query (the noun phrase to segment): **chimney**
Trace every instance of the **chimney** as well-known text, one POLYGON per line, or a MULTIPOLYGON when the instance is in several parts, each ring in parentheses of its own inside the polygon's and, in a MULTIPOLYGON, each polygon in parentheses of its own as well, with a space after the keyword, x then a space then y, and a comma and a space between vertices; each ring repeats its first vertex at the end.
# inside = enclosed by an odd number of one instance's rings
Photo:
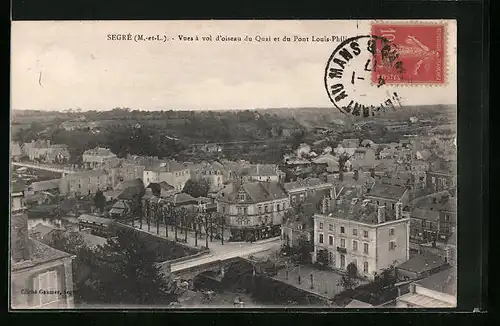
POLYGON ((398 201, 395 206, 395 216, 396 220, 398 220, 402 218, 402 202, 398 201))
POLYGON ((377 214, 378 222, 379 223, 384 223, 385 221, 385 206, 378 206, 377 214))
POLYGON ((416 285, 414 284, 410 284, 410 293, 414 293, 412 294, 416 293, 416 285))
POLYGON ((23 202, 24 194, 23 190, 11 190, 11 254, 12 262, 19 262, 27 260, 30 258, 29 248, 28 227, 28 221, 27 216, 24 210, 23 202))
POLYGON ((332 200, 328 197, 324 197, 322 201, 322 213, 325 214, 330 211, 330 204, 332 200))

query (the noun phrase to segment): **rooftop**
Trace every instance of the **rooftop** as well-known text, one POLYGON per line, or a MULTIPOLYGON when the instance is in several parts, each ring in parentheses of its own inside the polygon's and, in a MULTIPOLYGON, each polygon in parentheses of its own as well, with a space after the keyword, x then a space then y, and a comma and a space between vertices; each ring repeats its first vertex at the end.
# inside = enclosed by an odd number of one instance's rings
POLYGON ((169 173, 171 172, 175 172, 187 169, 185 166, 176 161, 172 160, 168 160, 164 161, 159 161, 148 165, 145 170, 147 171, 160 172, 165 172, 169 173))
POLYGON ((403 196, 407 190, 405 187, 395 185, 385 184, 380 182, 376 182, 374 186, 371 188, 370 193, 365 196, 370 197, 375 197, 393 200, 398 202, 403 196))
POLYGON ((323 181, 318 178, 308 178, 304 179, 298 179, 297 181, 285 183, 283 186, 286 191, 290 191, 296 189, 313 187, 322 186, 332 186, 332 185, 323 181))
POLYGON ((285 191, 278 182, 271 181, 269 182, 253 182, 241 184, 231 184, 226 187, 223 191, 225 198, 230 202, 255 203, 263 202, 278 199, 283 199, 288 197, 285 191), (245 201, 239 201, 237 196, 240 191, 244 191, 247 195, 245 201))
POLYGON ((345 306, 345 308, 373 308, 373 305, 354 299, 351 302, 345 306))
POLYGON ((452 267, 429 276, 416 282, 416 284, 424 288, 440 292, 455 296, 457 290, 456 285, 457 272, 456 267, 452 267))
MULTIPOLYGON (((337 200, 336 204, 333 206, 327 216, 342 219, 356 221, 368 224, 378 224, 378 206, 369 200, 365 200, 364 198, 356 198, 352 200, 337 200)), ((390 216, 386 216, 387 221, 390 216)))
POLYGON ((90 170, 86 171, 82 171, 66 175, 63 179, 70 180, 76 180, 82 178, 95 177, 99 177, 108 175, 107 171, 101 170, 90 170))
POLYGON ((397 267, 399 269, 406 270, 411 272, 420 273, 432 270, 446 264, 446 263, 440 256, 430 253, 426 252, 419 255, 415 256, 404 262, 397 267))
POLYGON ((16 271, 32 267, 60 259, 71 257, 72 255, 59 250, 53 248, 34 239, 30 238, 29 237, 30 254, 30 260, 21 263, 17 263, 12 265, 12 271, 16 271))

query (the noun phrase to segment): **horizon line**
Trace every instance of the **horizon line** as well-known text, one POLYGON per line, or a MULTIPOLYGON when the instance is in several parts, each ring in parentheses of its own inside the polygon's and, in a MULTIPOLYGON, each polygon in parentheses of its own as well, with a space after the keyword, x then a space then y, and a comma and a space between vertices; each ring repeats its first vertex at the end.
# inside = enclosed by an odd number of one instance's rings
MULTIPOLYGON (((294 110, 301 109, 299 110, 316 109, 338 109, 334 107, 324 107, 320 106, 314 107, 315 106, 307 107, 300 107, 282 107, 260 108, 238 108, 216 109, 208 108, 186 109, 171 108, 167 109, 137 109, 126 107, 118 107, 107 109, 84 109, 80 108, 58 109, 51 109, 47 110, 39 109, 11 108, 11 111, 27 111, 44 112, 73 113, 81 113, 93 111, 96 112, 107 112, 115 110, 125 110, 143 112, 158 112, 181 111, 246 111, 269 110, 275 110, 290 109, 294 110)), ((449 104, 438 103, 434 104, 403 105, 402 107, 415 107, 444 106, 456 106, 456 104, 449 104)), ((342 113, 341 110, 337 112, 342 113)))

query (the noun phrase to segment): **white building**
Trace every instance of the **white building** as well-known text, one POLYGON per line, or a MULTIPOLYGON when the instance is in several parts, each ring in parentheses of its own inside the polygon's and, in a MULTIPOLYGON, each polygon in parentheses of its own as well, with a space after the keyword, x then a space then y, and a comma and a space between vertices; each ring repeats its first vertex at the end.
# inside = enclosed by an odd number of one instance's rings
POLYGON ((328 263, 331 267, 344 270, 350 262, 355 264, 360 275, 373 279, 375 274, 391 265, 401 263, 409 259, 409 233, 410 219, 402 210, 402 204, 398 202, 396 213, 386 215, 385 206, 378 206, 372 200, 361 198, 331 200, 327 198, 323 209, 324 214, 314 214, 314 248, 313 261, 318 260, 318 254, 321 250, 325 250, 328 257, 328 263))
POLYGON ((84 152, 82 158, 85 165, 90 168, 101 168, 108 167, 112 165, 117 163, 118 159, 117 156, 108 149, 97 147, 98 148, 91 149, 84 152))
POLYGON ((189 168, 175 161, 171 160, 166 160, 166 161, 157 163, 145 168, 143 175, 143 181, 146 187, 151 183, 155 183, 166 182, 172 186, 178 191, 182 191, 187 181, 191 178, 191 174, 189 168))

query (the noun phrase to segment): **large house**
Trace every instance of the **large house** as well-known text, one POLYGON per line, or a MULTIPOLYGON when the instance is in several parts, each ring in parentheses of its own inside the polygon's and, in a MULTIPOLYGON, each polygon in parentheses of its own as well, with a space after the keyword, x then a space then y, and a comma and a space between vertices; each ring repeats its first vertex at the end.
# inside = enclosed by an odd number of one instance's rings
POLYGON ((415 200, 413 204, 414 206, 411 213, 410 236, 411 241, 418 244, 433 241, 446 242, 455 235, 457 216, 457 202, 455 197, 450 197, 449 193, 447 191, 438 193, 415 200))
POLYGON ((96 147, 97 148, 90 149, 84 152, 82 157, 84 165, 89 168, 104 168, 112 166, 118 162, 117 156, 108 149, 104 148, 96 147))
POLYGON ((46 163, 66 163, 69 161, 70 155, 69 151, 66 145, 62 144, 51 144, 50 140, 33 140, 29 143, 25 143, 24 146, 25 151, 30 160, 35 161, 37 160, 46 163))
POLYGON ((253 239, 261 239, 280 235, 281 231, 281 224, 286 210, 290 207, 290 203, 288 195, 279 183, 271 181, 272 182, 256 182, 244 183, 234 182, 226 186, 219 195, 217 202, 217 210, 225 219, 225 225, 230 231, 232 240, 237 241, 253 239))
POLYGON ((225 174, 222 164, 216 162, 212 163, 202 162, 204 163, 190 165, 189 168, 191 175, 191 179, 198 180, 202 179, 208 182, 210 186, 209 192, 216 192, 221 190, 226 180, 225 174))
POLYGON ((79 196, 95 194, 99 190, 104 191, 111 188, 111 181, 109 176, 107 172, 103 170, 91 170, 89 171, 85 171, 69 174, 60 179, 59 191, 61 195, 79 196))
POLYGON ((371 200, 375 203, 380 206, 384 206, 386 211, 386 215, 394 216, 396 211, 396 207, 398 203, 402 203, 401 204, 404 209, 409 203, 410 199, 410 192, 408 188, 404 186, 400 185, 381 182, 376 182, 372 188, 365 194, 366 198, 371 200))
POLYGON ((452 162, 439 161, 435 163, 437 164, 432 164, 426 174, 427 191, 431 193, 454 189, 456 186, 457 177, 456 179, 456 168, 452 162))
POLYGON ((183 191, 184 186, 191 176, 189 168, 188 168, 176 161, 172 160, 165 160, 167 161, 157 162, 145 168, 143 175, 143 180, 146 187, 151 183, 159 183, 164 181, 171 185, 178 191, 183 191))
POLYGON ((11 258, 10 262, 11 270, 11 309, 18 309, 62 309, 74 307, 73 295, 72 261, 75 257, 67 253, 55 249, 29 237, 27 216, 24 211, 23 196, 23 189, 15 183, 11 189, 10 209, 11 213, 11 258))
POLYGON ((359 274, 369 279, 373 279, 376 273, 394 264, 398 264, 409 259, 409 226, 410 220, 403 211, 402 203, 397 203, 394 216, 386 214, 386 206, 378 205, 371 199, 361 197, 350 200, 336 199, 326 200, 323 213, 314 215, 314 247, 313 262, 323 259, 322 263, 326 263, 330 266, 344 271, 349 263, 355 263, 359 274))
POLYGON ((114 187, 120 183, 120 182, 138 179, 143 179, 143 174, 145 167, 137 164, 133 164, 122 160, 120 160, 114 165, 106 169, 110 175, 112 188, 114 187))
POLYGON ((319 195, 323 194, 323 196, 329 195, 333 185, 330 183, 325 182, 317 178, 307 178, 305 179, 298 179, 297 181, 285 183, 283 186, 289 196, 290 202, 292 206, 305 201, 308 196, 315 195, 319 195))
POLYGON ((285 173, 279 170, 278 166, 274 164, 252 164, 242 170, 241 174, 243 182, 258 181, 269 181, 278 182, 285 178, 285 173))

